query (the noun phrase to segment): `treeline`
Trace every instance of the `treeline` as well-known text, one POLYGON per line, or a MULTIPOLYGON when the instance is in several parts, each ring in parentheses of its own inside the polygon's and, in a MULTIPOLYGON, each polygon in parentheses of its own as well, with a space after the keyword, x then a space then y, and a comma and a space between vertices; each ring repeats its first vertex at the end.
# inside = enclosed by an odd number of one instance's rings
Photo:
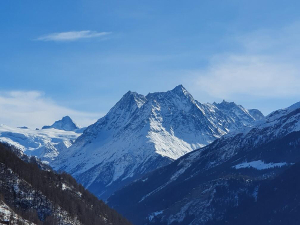
MULTIPOLYGON (((13 208, 16 213, 20 214, 23 218, 38 224, 58 224, 59 219, 59 215, 54 213, 60 207, 68 213, 73 218, 77 218, 80 223, 88 225, 99 225, 103 224, 124 225, 130 224, 130 222, 128 221, 114 210, 110 208, 102 201, 98 199, 88 191, 81 185, 77 183, 71 175, 64 173, 59 174, 49 170, 41 170, 36 162, 26 162, 22 160, 14 153, 14 149, 13 148, 0 143, 0 162, 5 169, 9 170, 9 169, 21 179, 29 183, 36 192, 39 204, 41 204, 40 196, 37 193, 42 193, 46 198, 46 200, 52 203, 50 208, 47 208, 41 213, 35 210, 34 207, 27 204, 15 203, 18 196, 13 189, 10 191, 4 188, 5 182, 10 183, 9 176, 0 187, 4 200, 9 206, 13 208), (3 193, 4 192, 11 192, 9 193, 3 193)), ((42 204, 46 204, 44 200, 42 204)))

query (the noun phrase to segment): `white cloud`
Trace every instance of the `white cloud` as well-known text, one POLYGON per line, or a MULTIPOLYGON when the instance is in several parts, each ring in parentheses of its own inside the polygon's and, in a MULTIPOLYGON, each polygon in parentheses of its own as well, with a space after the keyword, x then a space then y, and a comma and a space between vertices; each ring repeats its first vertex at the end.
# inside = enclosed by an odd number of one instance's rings
POLYGON ((99 32, 87 30, 85 31, 74 31, 57 33, 53 33, 45 35, 42 36, 37 38, 36 40, 41 41, 55 41, 59 42, 66 41, 73 41, 81 39, 94 38, 99 37, 103 37, 108 35, 112 33, 110 32, 99 32))
POLYGON ((212 96, 220 98, 233 98, 237 95, 247 95, 259 97, 286 97, 299 95, 300 85, 300 68, 292 63, 276 62, 270 58, 257 55, 227 55, 222 59, 214 60, 211 66, 207 70, 194 72, 193 73, 198 74, 197 83, 198 87, 212 96))
POLYGON ((51 125, 55 121, 62 118, 63 116, 68 115, 77 123, 82 126, 86 126, 93 123, 103 115, 99 114, 91 113, 86 112, 78 111, 59 105, 51 99, 46 97, 43 93, 35 91, 14 91, 10 92, 0 92, 0 123, 5 124, 11 126, 27 126, 33 128, 40 127, 44 125, 51 125))
POLYGON ((300 45, 299 41, 300 35, 300 23, 295 23, 278 30, 261 30, 242 36, 235 38, 237 45, 242 45, 238 48, 244 50, 240 53, 229 53, 212 57, 208 67, 203 70, 189 72, 196 77, 197 88, 209 95, 213 97, 224 98, 239 99, 239 95, 243 97, 248 96, 267 98, 275 98, 300 97, 300 68, 299 53, 300 45))

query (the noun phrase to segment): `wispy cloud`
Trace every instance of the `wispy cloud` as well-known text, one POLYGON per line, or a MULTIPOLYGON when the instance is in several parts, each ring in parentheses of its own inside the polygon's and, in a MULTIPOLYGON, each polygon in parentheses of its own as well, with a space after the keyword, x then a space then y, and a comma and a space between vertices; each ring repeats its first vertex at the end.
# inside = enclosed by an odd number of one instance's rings
POLYGON ((236 37, 236 43, 243 51, 239 53, 230 53, 219 55, 212 57, 208 67, 203 70, 192 71, 190 72, 196 79, 197 88, 203 91, 212 97, 223 98, 239 99, 239 95, 243 99, 245 96, 259 98, 277 98, 300 97, 300 68, 299 53, 300 45, 299 41, 300 35, 300 23, 295 23, 278 30, 261 30, 242 36, 236 37))
POLYGON ((75 41, 81 39, 86 39, 90 38, 103 37, 108 35, 112 33, 110 32, 99 32, 87 30, 83 31, 74 31, 57 33, 53 33, 41 36, 35 39, 35 40, 42 41, 54 41, 58 42, 69 41, 75 41))
POLYGON ((9 92, 0 92, 0 124, 5 124, 11 126, 28 126, 32 128, 40 127, 44 125, 51 125, 55 121, 62 118, 63 116, 68 115, 77 123, 82 126, 86 126, 93 123, 103 115, 99 114, 74 110, 64 106, 59 105, 54 101, 46 97, 43 93, 36 91, 13 91, 9 92))
POLYGON ((213 97, 237 99, 239 95, 246 95, 256 97, 286 97, 299 95, 300 85, 300 68, 292 63, 276 62, 271 58, 258 55, 224 55, 222 59, 214 60, 213 63, 208 70, 193 72, 198 74, 197 83, 198 87, 213 97))

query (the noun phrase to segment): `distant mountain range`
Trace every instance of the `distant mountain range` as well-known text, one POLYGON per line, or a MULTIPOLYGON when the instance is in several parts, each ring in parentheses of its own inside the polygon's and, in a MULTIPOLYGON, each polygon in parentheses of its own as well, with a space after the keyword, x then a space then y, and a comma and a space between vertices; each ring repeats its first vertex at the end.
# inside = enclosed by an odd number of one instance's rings
POLYGON ((129 91, 122 98, 105 116, 87 128, 83 133, 67 151, 63 151, 51 164, 55 169, 65 171, 71 174, 81 183, 101 199, 106 199, 117 190, 146 173, 168 164, 189 152, 207 145, 231 131, 235 131, 251 126, 265 117, 257 110, 248 110, 232 102, 223 101, 222 103, 204 104, 197 102, 183 86, 179 85, 172 90, 165 92, 151 93, 145 96, 129 91))
POLYGON ((299 181, 296 175, 299 170, 300 156, 300 102, 288 108, 275 111, 252 127, 229 134, 215 141, 211 144, 185 155, 169 165, 158 169, 118 191, 107 200, 109 204, 129 219, 135 224, 189 224, 193 225, 216 224, 298 224, 300 211, 298 199, 299 181), (290 167, 289 172, 281 173, 290 167))
POLYGON ((76 126, 76 130, 73 125, 73 121, 68 117, 64 117, 61 121, 56 121, 53 125, 43 129, 32 129, 25 127, 15 128, 4 125, 0 125, 0 142, 6 143, 19 149, 24 153, 30 156, 36 156, 44 162, 48 164, 51 164, 61 152, 66 151, 81 134, 81 129, 76 126))

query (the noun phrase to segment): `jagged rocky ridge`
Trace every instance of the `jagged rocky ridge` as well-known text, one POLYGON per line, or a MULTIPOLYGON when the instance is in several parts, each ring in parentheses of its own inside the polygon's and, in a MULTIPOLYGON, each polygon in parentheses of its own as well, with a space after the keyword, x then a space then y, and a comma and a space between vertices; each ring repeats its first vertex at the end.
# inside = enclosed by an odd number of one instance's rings
MULTIPOLYGON (((136 224, 181 224, 202 225, 211 223, 224 224, 248 224, 247 219, 232 212, 247 210, 244 206, 255 204, 265 194, 265 188, 260 188, 264 183, 270 181, 296 163, 300 163, 300 102, 288 108, 274 112, 252 128, 246 128, 238 133, 229 134, 217 140, 205 147, 187 154, 169 165, 156 170, 148 174, 117 192, 108 199, 108 203, 136 224), (232 221, 237 223, 228 223, 225 221, 232 221), (135 215, 136 209, 140 212, 135 215), (237 222, 233 218, 237 218, 237 222)), ((272 206, 272 200, 267 206, 268 200, 257 205, 276 210, 282 208, 281 212, 289 213, 289 210, 284 211, 284 207, 291 210, 287 202, 281 204, 277 202, 276 208, 272 206)), ((268 210, 269 216, 275 213, 268 210)), ((268 220, 261 220, 261 224, 268 220)), ((250 220, 256 224, 255 220, 250 220)))
POLYGON ((0 143, 0 218, 5 221, 9 220, 13 224, 45 224, 77 225, 84 224, 88 225, 97 224, 119 224, 121 225, 130 224, 128 221, 87 191, 80 185, 68 174, 57 174, 50 170, 41 170, 39 165, 32 163, 30 159, 22 160, 13 152, 18 151, 11 148, 0 143))
POLYGON ((50 126, 43 126, 42 129, 48 129, 52 128, 60 130, 71 131, 75 131, 79 129, 80 129, 80 127, 74 123, 72 119, 68 116, 66 116, 61 119, 61 120, 56 121, 50 126))
POLYGON ((231 131, 252 126, 257 120, 257 116, 252 116, 249 111, 238 105, 224 101, 219 104, 202 104, 195 100, 192 96, 183 86, 179 85, 171 91, 155 93, 151 93, 145 96, 129 91, 105 116, 89 127, 85 131, 67 151, 62 152, 52 164, 56 170, 64 170, 71 174, 81 183, 100 198, 105 199, 117 190, 140 176, 155 169, 168 164, 192 150, 205 146, 231 131))

